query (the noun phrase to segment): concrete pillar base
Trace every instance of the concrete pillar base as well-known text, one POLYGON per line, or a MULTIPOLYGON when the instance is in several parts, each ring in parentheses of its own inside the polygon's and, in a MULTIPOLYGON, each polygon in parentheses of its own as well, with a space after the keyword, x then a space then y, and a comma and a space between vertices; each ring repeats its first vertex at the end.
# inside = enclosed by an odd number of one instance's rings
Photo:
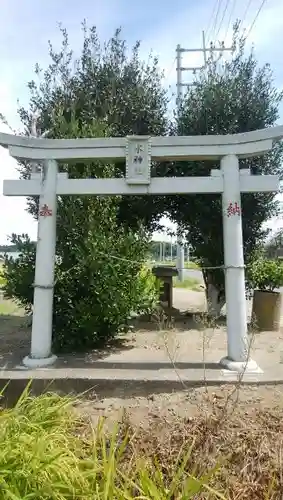
POLYGON ((53 365, 57 359, 57 355, 52 355, 47 358, 42 358, 38 359, 29 357, 31 356, 26 356, 23 360, 23 365, 28 368, 34 369, 37 368, 41 368, 53 365))
POLYGON ((263 373, 263 371, 257 364, 254 360, 250 359, 249 361, 239 362, 232 360, 227 357, 225 357, 220 360, 220 364, 224 369, 241 374, 243 373, 252 374, 259 374, 263 373))

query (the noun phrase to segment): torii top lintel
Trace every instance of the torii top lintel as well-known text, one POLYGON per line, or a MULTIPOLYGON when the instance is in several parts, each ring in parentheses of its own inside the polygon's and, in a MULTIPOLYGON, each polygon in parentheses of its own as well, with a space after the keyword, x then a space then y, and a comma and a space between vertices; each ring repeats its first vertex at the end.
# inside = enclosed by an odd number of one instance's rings
MULTIPOLYGON (((272 149, 273 141, 283 139, 283 125, 244 133, 229 135, 179 136, 161 137, 139 136, 129 136, 129 138, 139 140, 148 138, 151 148, 151 159, 178 160, 192 159, 218 159, 226 155, 235 154, 240 158, 261 155, 272 149)), ((36 138, 0 133, 0 145, 9 148, 10 155, 17 158, 36 160, 46 160, 50 159, 59 160, 86 159, 120 159, 126 157, 127 137, 121 138, 95 138, 73 139, 48 139, 36 138)))

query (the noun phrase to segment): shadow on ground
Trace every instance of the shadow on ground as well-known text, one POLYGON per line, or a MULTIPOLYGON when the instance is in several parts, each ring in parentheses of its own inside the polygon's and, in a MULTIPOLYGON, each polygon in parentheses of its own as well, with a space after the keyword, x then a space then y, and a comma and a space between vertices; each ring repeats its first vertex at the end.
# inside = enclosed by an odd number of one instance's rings
MULTIPOLYGON (((217 370, 221 369, 220 363, 209 362, 205 363, 199 362, 170 362, 172 361, 164 362, 160 361, 156 362, 119 362, 119 361, 111 363, 111 362, 98 361, 90 363, 84 367, 88 369, 91 368, 125 370, 134 370, 132 369, 141 370, 166 370, 174 368, 182 370, 187 369, 204 369, 217 370)), ((72 363, 72 367, 76 368, 76 366, 72 363)), ((85 366, 80 366, 78 367, 82 368, 85 366)))
POLYGON ((27 317, 23 315, 19 316, 18 315, 0 314, 0 369, 7 369, 19 362, 22 358, 28 354, 30 342, 30 328, 27 327, 28 321, 27 317))
MULTIPOLYGON (((81 400, 96 401, 101 401, 111 398, 118 398, 122 400, 127 400, 131 398, 146 398, 153 401, 156 396, 163 394, 171 394, 179 392, 184 392, 189 400, 191 394, 193 394, 196 388, 216 387, 220 384, 210 380, 194 380, 190 381, 174 380, 146 380, 96 380, 86 378, 74 379, 36 379, 30 380, 26 379, 12 379, 9 381, 0 380, 0 405, 11 406, 15 405, 24 390, 29 387, 30 394, 35 396, 47 392, 55 392, 62 395, 69 395, 81 400)), ((269 386, 278 387, 278 391, 282 391, 283 385, 281 381, 260 381, 256 383, 256 387, 264 386, 269 387, 269 386)), ((225 386, 231 386, 231 390, 236 387, 234 382, 227 380, 221 382, 222 389, 225 386)), ((247 386, 251 386, 251 382, 242 382, 241 387, 247 386)))
MULTIPOLYGON (((138 331, 141 334, 146 332, 155 334, 162 331, 168 331, 173 330, 177 332, 196 330, 202 331, 205 328, 213 327, 217 329, 217 322, 213 323, 206 319, 205 313, 180 313, 177 309, 173 309, 173 314, 169 317, 163 316, 162 322, 157 317, 147 318, 136 318, 131 321, 133 328, 131 332, 111 341, 107 346, 102 349, 95 349, 87 353, 69 353, 61 355, 57 367, 64 368, 71 366, 75 368, 93 368, 98 367, 97 361, 101 360, 108 357, 112 354, 118 354, 135 348, 135 335, 138 331)), ((27 316, 10 314, 0 314, 0 369, 9 370, 17 369, 21 363, 23 358, 29 354, 31 329, 29 325, 29 320, 27 316)), ((101 361, 98 364, 101 369, 102 367, 101 361)), ((147 369, 146 364, 145 367, 139 369, 147 369)), ((111 368, 109 363, 107 368, 111 368)))

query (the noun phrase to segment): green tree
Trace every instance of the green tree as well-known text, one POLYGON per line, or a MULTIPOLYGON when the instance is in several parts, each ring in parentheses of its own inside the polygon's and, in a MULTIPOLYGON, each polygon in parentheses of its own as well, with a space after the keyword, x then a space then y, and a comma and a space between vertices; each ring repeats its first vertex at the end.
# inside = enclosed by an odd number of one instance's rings
MULTIPOLYGON (((241 133, 273 126, 278 118, 278 107, 283 95, 275 89, 269 64, 259 68, 254 52, 246 56, 244 40, 238 37, 237 26, 235 26, 234 39, 235 51, 231 60, 221 64, 211 56, 206 70, 202 71, 196 79, 194 86, 190 87, 181 104, 176 131, 179 135, 187 135, 226 134, 241 133)), ((220 266, 224 263, 221 197, 213 194, 197 195, 172 196, 169 201, 171 218, 180 224, 187 235, 193 251, 203 266, 220 266)), ((242 195, 244 251, 246 262, 267 235, 261 226, 265 221, 276 214, 278 207, 274 199, 275 193, 249 193, 242 195)), ((240 160, 240 168, 250 168, 252 174, 282 174, 282 144, 277 143, 271 152, 263 157, 257 157, 240 160)), ((214 313, 218 314, 225 301, 224 274, 223 270, 203 271, 206 288, 211 291, 208 298, 214 313)), ((211 168, 219 168, 219 162, 207 161, 180 162, 171 168, 171 175, 184 176, 182 175, 197 176, 210 175, 211 168)))
MULTIPOLYGON (((58 199, 57 230, 56 252, 58 259, 55 270, 54 312, 53 323, 53 345, 56 350, 82 350, 105 344, 111 338, 127 325, 131 312, 147 312, 153 308, 156 302, 158 290, 156 280, 143 265, 149 242, 149 236, 142 226, 134 231, 120 224, 118 217, 120 197, 104 197, 84 196, 78 197, 66 196, 58 199)), ((35 245, 24 234, 20 237, 13 235, 12 242, 21 253, 16 262, 11 259, 6 260, 3 275, 6 282, 4 288, 6 296, 16 298, 29 310, 32 304, 35 260, 35 245)), ((100 136, 102 128, 93 122, 92 128, 89 124, 83 125, 74 119, 69 123, 58 113, 53 115, 54 120, 50 123, 54 137, 84 137, 90 135, 100 136)), ((116 165, 93 162, 64 164, 60 166, 62 170, 67 170, 71 178, 89 177, 113 177, 116 165)))
MULTIPOLYGON (((150 309, 156 301, 156 282, 141 265, 148 249, 148 230, 155 228, 159 218, 161 198, 147 198, 146 202, 140 197, 121 198, 66 197, 58 199, 57 242, 57 253, 62 259, 61 265, 56 267, 56 282, 54 302, 54 341, 57 347, 70 349, 94 345, 114 335, 127 320, 131 311, 150 309)), ((35 68, 35 79, 28 84, 30 92, 30 102, 27 109, 20 107, 19 112, 25 134, 36 133, 51 138, 110 136, 124 136, 128 134, 164 135, 167 129, 166 110, 167 101, 157 60, 151 57, 146 64, 139 56, 139 43, 135 44, 128 57, 126 43, 121 37, 120 29, 103 47, 99 42, 95 27, 88 28, 84 22, 83 27, 84 40, 81 55, 76 60, 70 47, 66 30, 61 28, 62 48, 57 52, 49 45, 50 64, 44 71, 37 64, 35 68)), ((14 235, 12 241, 21 248, 22 256, 15 262, 6 262, 7 295, 16 297, 29 308, 31 307, 35 252, 32 243, 24 237, 14 235)), ((125 162, 110 165, 78 162, 60 166, 61 171, 67 171, 71 178, 121 176, 125 174, 125 162)), ((38 198, 29 198, 29 211, 36 219, 38 211, 38 198)), ((22 178, 27 178, 31 170, 30 162, 22 162, 21 167, 22 178)), ((158 165, 153 165, 153 171, 157 170, 158 165)))
MULTIPOLYGON (((126 42, 121 36, 121 30, 117 30, 112 38, 102 46, 99 41, 95 26, 88 28, 84 22, 82 26, 84 39, 81 55, 76 59, 69 44, 68 35, 65 29, 60 28, 62 36, 62 47, 57 53, 50 42, 49 47, 50 64, 44 71, 36 64, 35 71, 35 79, 28 84, 31 95, 29 109, 20 108, 19 113, 26 132, 30 133, 35 110, 38 115, 37 129, 50 138, 55 138, 53 127, 54 115, 61 114, 68 124, 73 116, 81 124, 91 124, 95 118, 107 127, 109 136, 120 137, 133 134, 144 135, 166 135, 168 126, 166 117, 167 101, 166 92, 162 85, 162 75, 158 67, 158 60, 150 55, 146 63, 140 57, 140 42, 136 43, 129 51, 126 42)), ((119 220, 133 229, 137 228, 141 222, 149 229, 157 229, 164 197, 132 196, 121 198, 119 206, 119 220)), ((125 176, 125 161, 115 163, 115 176, 125 176)), ((159 164, 155 163, 152 166, 152 175, 157 176, 162 174, 159 164)), ((26 163, 22 170, 23 176, 28 176, 31 167, 26 163)), ((33 200, 29 205, 32 213, 37 215, 37 207, 33 200)))

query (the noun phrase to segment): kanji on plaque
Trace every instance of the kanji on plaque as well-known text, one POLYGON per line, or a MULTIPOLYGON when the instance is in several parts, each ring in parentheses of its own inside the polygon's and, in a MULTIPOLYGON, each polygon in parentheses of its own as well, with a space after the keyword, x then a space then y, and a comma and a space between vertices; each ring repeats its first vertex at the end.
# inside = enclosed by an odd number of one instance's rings
POLYGON ((44 204, 39 211, 39 216, 44 217, 52 216, 52 211, 48 206, 47 204, 44 204))
POLYGON ((144 152, 144 148, 142 144, 137 144, 135 150, 136 148, 136 153, 139 154, 143 152, 144 152))
POLYGON ((126 158, 126 179, 127 183, 132 184, 150 184, 150 175, 151 153, 151 145, 150 138, 146 136, 131 136, 127 137, 126 158))
POLYGON ((241 209, 237 202, 231 203, 233 202, 230 202, 227 208, 227 217, 236 216, 234 215, 239 216, 241 215, 241 209))
POLYGON ((143 160, 142 156, 135 156, 134 159, 134 163, 139 163, 140 165, 143 161, 143 160))

